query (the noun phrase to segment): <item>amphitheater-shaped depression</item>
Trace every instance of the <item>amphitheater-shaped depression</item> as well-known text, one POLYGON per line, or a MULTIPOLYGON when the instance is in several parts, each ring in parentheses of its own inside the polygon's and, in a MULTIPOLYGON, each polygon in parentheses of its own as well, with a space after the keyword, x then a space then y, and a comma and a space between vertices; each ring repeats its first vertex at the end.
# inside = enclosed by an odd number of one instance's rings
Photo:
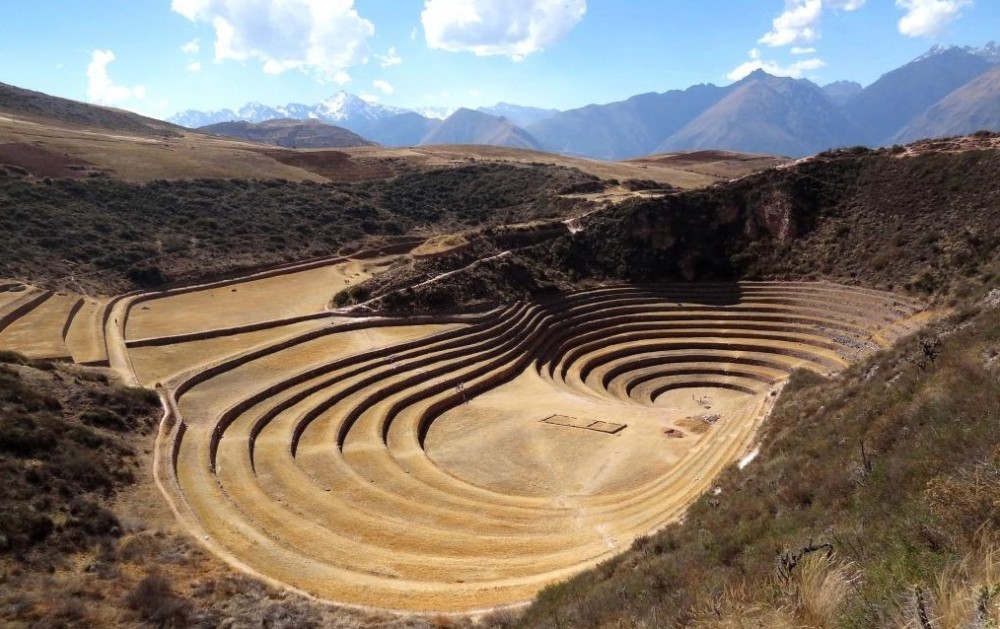
MULTIPOLYGON (((738 283, 608 287, 571 293, 547 301, 514 304, 485 314, 431 318, 347 320, 301 317, 276 332, 252 327, 214 334, 131 342, 130 357, 145 384, 163 383, 177 415, 161 438, 161 477, 180 518, 214 550, 245 569, 324 599, 355 605, 416 611, 461 612, 526 601, 546 584, 569 576, 627 547, 633 539, 675 519, 723 467, 745 455, 785 380, 795 368, 830 374, 916 328, 923 317, 920 305, 897 295, 825 283, 738 283), (207 359, 227 347, 229 358, 207 359)), ((150 312, 169 310, 171 296, 149 302, 150 312)))

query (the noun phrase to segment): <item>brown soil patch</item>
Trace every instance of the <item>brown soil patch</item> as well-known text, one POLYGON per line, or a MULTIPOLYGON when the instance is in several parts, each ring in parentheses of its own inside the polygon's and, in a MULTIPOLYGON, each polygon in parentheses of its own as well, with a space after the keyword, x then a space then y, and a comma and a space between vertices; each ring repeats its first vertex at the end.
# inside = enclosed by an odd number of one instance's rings
POLYGON ((72 178, 85 178, 92 172, 101 172, 95 165, 88 161, 67 154, 54 151, 30 144, 18 142, 0 143, 0 165, 6 164, 20 167, 26 170, 35 177, 72 178))
POLYGON ((711 425, 700 419, 688 417, 677 421, 675 424, 693 434, 697 434, 699 435, 707 433, 711 427, 711 425))
POLYGON ((284 164, 305 170, 335 182, 351 182, 392 177, 397 173, 388 163, 374 160, 358 159, 342 151, 330 150, 263 150, 262 153, 284 164))

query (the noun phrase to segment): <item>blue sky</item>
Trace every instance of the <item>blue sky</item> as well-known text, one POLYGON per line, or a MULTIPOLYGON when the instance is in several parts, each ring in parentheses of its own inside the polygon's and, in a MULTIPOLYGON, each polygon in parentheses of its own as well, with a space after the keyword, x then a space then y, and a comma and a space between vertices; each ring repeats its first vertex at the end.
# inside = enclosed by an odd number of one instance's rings
POLYGON ((980 46, 1000 36, 1000 2, 994 0, 145 0, 32 0, 6 3, 0 27, 0 81, 69 98, 113 105, 162 118, 184 109, 234 108, 255 100, 267 104, 316 103, 341 89, 392 105, 417 108, 491 105, 499 101, 563 109, 618 100, 638 93, 683 88, 699 83, 726 84, 757 67, 821 83, 847 79, 867 84, 937 44, 980 46))

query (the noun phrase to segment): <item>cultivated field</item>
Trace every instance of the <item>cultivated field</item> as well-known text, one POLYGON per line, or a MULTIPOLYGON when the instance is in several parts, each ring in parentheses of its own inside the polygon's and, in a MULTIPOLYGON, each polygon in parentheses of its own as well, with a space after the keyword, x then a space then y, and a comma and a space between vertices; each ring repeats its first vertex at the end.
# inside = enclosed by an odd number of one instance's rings
POLYGON ((332 293, 393 263, 392 259, 333 258, 159 293, 137 294, 109 301, 48 293, 10 282, 0 283, 0 349, 112 366, 126 380, 159 390, 171 411, 161 429, 156 448, 158 483, 189 533, 237 568, 324 599, 357 606, 426 612, 466 612, 529 601, 544 585, 561 580, 627 548, 635 538, 678 518, 694 498, 709 490, 720 469, 752 453, 754 436, 792 370, 805 369, 829 375, 923 325, 928 315, 919 304, 898 295, 826 283, 764 282, 630 286, 607 286, 470 315, 397 318, 353 317, 326 307, 332 293))

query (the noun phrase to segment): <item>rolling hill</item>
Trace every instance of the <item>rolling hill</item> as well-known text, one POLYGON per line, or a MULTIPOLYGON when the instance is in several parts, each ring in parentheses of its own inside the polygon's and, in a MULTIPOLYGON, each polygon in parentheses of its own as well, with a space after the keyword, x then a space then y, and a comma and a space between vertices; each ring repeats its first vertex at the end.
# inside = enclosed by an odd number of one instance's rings
POLYGON ((457 144, 478 144, 540 150, 541 146, 531 135, 505 118, 494 116, 478 111, 462 108, 455 112, 421 139, 420 145, 457 144))
POLYGON ((178 137, 185 129, 179 126, 123 110, 83 103, 17 87, 0 82, 0 111, 32 118, 39 118, 58 121, 65 124, 108 131, 123 132, 146 137, 178 137))
POLYGON ((242 121, 223 122, 200 127, 199 131, 215 135, 290 148, 340 148, 375 145, 376 144, 346 129, 316 120, 275 119, 257 123, 242 121))

